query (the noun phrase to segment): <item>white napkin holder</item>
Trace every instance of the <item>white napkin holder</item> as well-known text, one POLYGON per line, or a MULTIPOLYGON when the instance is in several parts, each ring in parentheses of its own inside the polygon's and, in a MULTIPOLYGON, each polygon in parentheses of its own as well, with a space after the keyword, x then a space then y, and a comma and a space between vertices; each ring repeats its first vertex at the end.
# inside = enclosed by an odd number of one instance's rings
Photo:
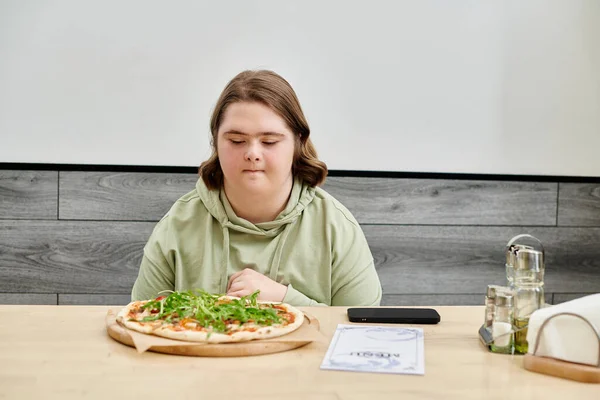
POLYGON ((524 360, 524 365, 526 369, 533 371, 578 381, 600 383, 600 293, 598 293, 560 304, 536 310, 530 317, 527 336, 528 350, 524 360))

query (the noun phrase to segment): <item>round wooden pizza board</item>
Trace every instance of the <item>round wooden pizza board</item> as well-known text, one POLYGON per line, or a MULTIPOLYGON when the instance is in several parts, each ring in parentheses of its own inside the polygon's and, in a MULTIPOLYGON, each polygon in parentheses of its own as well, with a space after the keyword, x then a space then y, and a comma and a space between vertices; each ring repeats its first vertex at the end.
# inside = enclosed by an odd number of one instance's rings
MULTIPOLYGON (((252 356, 287 351, 301 347, 311 342, 311 340, 293 341, 284 341, 286 342, 253 340, 252 341, 237 343, 215 344, 186 345, 178 346, 152 346, 148 351, 167 354, 191 356, 218 357, 233 357, 252 356)), ((115 340, 130 347, 135 347, 134 343, 128 329, 124 327, 116 321, 116 314, 113 310, 109 310, 106 320, 107 330, 108 335, 115 340)), ((303 323, 319 330, 320 327, 317 319, 305 313, 305 318, 303 323)))

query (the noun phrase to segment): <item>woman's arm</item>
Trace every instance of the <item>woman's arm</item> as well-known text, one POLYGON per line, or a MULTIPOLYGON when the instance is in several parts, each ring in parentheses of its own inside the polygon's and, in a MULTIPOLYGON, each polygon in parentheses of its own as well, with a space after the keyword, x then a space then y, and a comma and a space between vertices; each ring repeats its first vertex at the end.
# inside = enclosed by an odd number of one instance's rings
MULTIPOLYGON (((371 260, 365 268, 359 269, 357 273, 351 276, 341 277, 337 277, 342 282, 335 286, 338 286, 333 294, 331 306, 379 306, 381 301, 382 293, 381 285, 372 260, 371 260)), ((284 297, 283 302, 300 306, 327 306, 327 304, 317 302, 296 289, 290 284, 284 297)), ((344 271, 350 275, 353 271, 344 271)))
POLYGON ((144 249, 144 253, 137 278, 134 284, 131 295, 132 301, 152 299, 158 296, 159 292, 165 290, 174 290, 175 282, 175 275, 174 266, 165 258, 163 242, 166 240, 165 231, 167 228, 166 218, 163 218, 155 227, 144 249))
POLYGON ((140 267, 138 276, 133 287, 131 297, 132 301, 153 299, 158 296, 160 291, 167 290, 174 290, 174 275, 168 265, 164 265, 160 266, 153 262, 144 254, 140 267))
POLYGON ((332 298, 332 306, 340 305, 349 306, 379 306, 382 298, 382 290, 379 278, 374 266, 373 259, 367 265, 362 268, 355 267, 354 269, 344 272, 348 276, 337 278, 342 279, 342 283, 338 285, 332 298))
POLYGON ((332 246, 332 269, 331 284, 332 306, 376 306, 380 305, 382 294, 381 284, 375 267, 373 257, 364 233, 356 220, 347 209, 337 202, 333 202, 340 211, 346 217, 335 224, 335 234, 332 246))
POLYGON ((328 304, 320 303, 310 298, 296 289, 290 284, 287 287, 287 291, 283 300, 283 302, 297 306, 326 306, 328 304))

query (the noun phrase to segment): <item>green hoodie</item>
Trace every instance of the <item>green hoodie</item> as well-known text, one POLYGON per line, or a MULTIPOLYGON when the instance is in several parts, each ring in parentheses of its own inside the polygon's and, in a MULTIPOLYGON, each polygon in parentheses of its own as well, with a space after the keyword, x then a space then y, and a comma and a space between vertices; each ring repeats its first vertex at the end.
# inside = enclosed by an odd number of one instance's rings
POLYGON ((194 190, 180 198, 156 226, 144 249, 144 254, 137 279, 132 289, 132 300, 152 299, 162 290, 182 290, 203 289, 212 293, 225 293, 229 277, 234 273, 249 267, 288 287, 284 302, 298 306, 327 305, 362 306, 379 305, 382 293, 380 283, 367 242, 358 223, 345 207, 321 188, 314 188, 295 180, 287 207, 273 221, 255 224, 236 216, 223 191, 211 190, 199 179, 194 190))

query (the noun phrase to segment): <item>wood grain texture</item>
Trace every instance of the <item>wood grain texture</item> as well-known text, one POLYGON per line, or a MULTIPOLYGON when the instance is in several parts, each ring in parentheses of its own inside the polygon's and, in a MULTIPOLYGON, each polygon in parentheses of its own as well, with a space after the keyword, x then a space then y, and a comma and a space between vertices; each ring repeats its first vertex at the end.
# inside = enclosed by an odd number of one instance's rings
POLYGON ((483 307, 436 307, 443 323, 435 325, 422 325, 425 342, 425 376, 327 371, 319 369, 338 324, 348 324, 345 307, 301 307, 304 311, 318 318, 324 339, 290 352, 240 359, 165 356, 148 352, 142 354, 111 339, 103 328, 108 307, 92 306, 88 307, 0 306, 1 317, 19 326, 33 326, 37 329, 0 329, 0 398, 13 399, 67 400, 71 399, 104 400, 122 399, 171 400, 197 399, 202 400, 327 400, 331 399, 346 400, 488 400, 598 400, 598 385, 586 385, 525 371, 520 358, 490 353, 479 342, 477 332, 482 323, 483 307))
POLYGON ((372 178, 329 177, 323 187, 346 206, 362 224, 419 224, 462 225, 556 225, 556 217, 557 183, 485 181, 372 178))
POLYGON ((130 294, 73 294, 67 293, 63 294, 61 292, 58 296, 58 305, 94 305, 123 306, 128 304, 131 301, 130 294))
POLYGON ((106 293, 129 294, 136 277, 142 255, 142 250, 155 224, 144 222, 40 221, 1 221, 0 226, 0 292, 71 293, 106 293))
MULTIPOLYGON (((510 225, 515 224, 540 225, 556 225, 557 183, 409 179, 328 177, 324 188, 349 208, 361 223, 408 224, 510 225)), ((153 221, 159 220, 175 201, 182 195, 193 189, 197 178, 195 174, 121 173, 104 172, 62 172, 60 178, 60 219, 120 220, 153 221)))
POLYGON ((193 189, 198 178, 196 174, 144 173, 93 172, 60 172, 60 191, 59 195, 60 219, 101 220, 158 221, 170 208, 177 199, 193 189))
POLYGON ((600 184, 559 183, 558 226, 593 226, 600 227, 600 184))
MULTIPOLYGON (((400 226, 368 225, 363 227, 373 253, 385 294, 448 294, 483 293, 488 283, 505 284, 504 247, 509 239, 518 233, 529 232, 542 240, 547 249, 546 288, 547 293, 569 293, 600 292, 600 228, 544 228, 443 226, 400 226)), ((3 221, 0 225, 0 292, 129 294, 136 277, 144 245, 155 224, 151 222, 37 221, 3 221)))
POLYGON ((548 357, 535 356, 531 354, 525 354, 523 362, 524 368, 530 371, 557 377, 574 381, 582 382, 590 384, 593 383, 600 383, 600 369, 596 366, 587 365, 564 361, 548 357))
POLYGON ((57 305, 57 294, 51 293, 0 293, 0 304, 9 305, 57 305))
POLYGON ((520 233, 530 233, 539 238, 545 245, 547 258, 545 283, 547 292, 600 292, 600 228, 500 227, 436 226, 362 226, 372 251, 385 294, 446 294, 483 293, 487 284, 505 284, 504 248, 509 239, 520 233))
POLYGON ((57 219, 57 211, 58 172, 54 171, 32 171, 10 170, 0 170, 0 219, 57 219))

